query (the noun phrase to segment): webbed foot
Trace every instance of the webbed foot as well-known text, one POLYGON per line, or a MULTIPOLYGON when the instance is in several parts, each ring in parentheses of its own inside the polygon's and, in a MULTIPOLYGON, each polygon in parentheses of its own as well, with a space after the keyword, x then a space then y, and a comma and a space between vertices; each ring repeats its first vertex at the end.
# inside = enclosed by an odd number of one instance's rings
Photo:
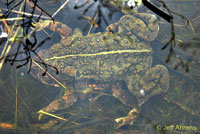
POLYGON ((116 128, 120 128, 122 126, 128 124, 132 125, 135 119, 139 114, 139 111, 135 108, 133 108, 128 114, 127 116, 118 118, 114 120, 118 123, 117 124, 116 128))

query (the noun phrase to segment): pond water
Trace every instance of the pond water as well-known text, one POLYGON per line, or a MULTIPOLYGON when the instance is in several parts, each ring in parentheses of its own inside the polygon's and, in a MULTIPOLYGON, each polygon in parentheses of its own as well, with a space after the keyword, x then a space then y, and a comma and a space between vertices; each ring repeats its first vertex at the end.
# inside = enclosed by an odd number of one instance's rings
MULTIPOLYGON (((166 13, 173 16, 173 21, 170 23, 143 5, 140 6, 137 13, 130 9, 128 10, 121 4, 135 1, 89 0, 62 0, 48 1, 42 0, 36 3, 35 14, 40 15, 42 9, 54 18, 55 24, 44 18, 49 18, 47 14, 43 13, 36 27, 30 28, 30 20, 37 21, 38 17, 26 17, 25 21, 20 20, 17 22, 7 20, 8 25, 14 32, 18 26, 11 28, 14 24, 21 24, 27 22, 23 27, 20 27, 17 36, 20 40, 7 42, 12 37, 1 39, 0 53, 3 54, 6 44, 11 44, 11 49, 8 54, 7 61, 0 70, 0 133, 16 133, 20 134, 31 133, 38 134, 40 133, 81 134, 166 134, 171 133, 176 134, 185 133, 189 134, 200 133, 200 61, 199 57, 200 53, 200 40, 199 36, 200 28, 200 2, 197 0, 174 0, 152 1, 150 2, 166 13), (11 66, 14 57, 13 53, 19 54, 11 66), (28 33, 22 34, 22 28, 27 29, 28 33), (20 46, 19 50, 26 53, 21 55, 16 49, 20 46), (27 73, 30 68, 29 63, 33 58, 30 73, 27 73), (25 37, 25 35, 33 32, 32 36, 25 37), (57 14, 56 11, 63 6, 63 7, 57 14), (27 60, 28 63, 16 69, 20 65, 25 64, 27 60), (33 49, 41 44, 36 50, 33 49), (49 35, 50 39, 45 40, 49 35)), ((14 11, 20 10, 21 4, 27 13, 30 13, 34 7, 34 2, 27 1, 25 8, 23 2, 16 6, 17 1, 10 1, 9 4, 4 0, 0 2, 0 9, 4 15, 3 18, 13 18, 18 16, 14 11), (5 11, 13 7, 13 11, 9 14, 5 11)), ((6 22, 1 21, 1 31, 10 31, 6 27, 6 22)))

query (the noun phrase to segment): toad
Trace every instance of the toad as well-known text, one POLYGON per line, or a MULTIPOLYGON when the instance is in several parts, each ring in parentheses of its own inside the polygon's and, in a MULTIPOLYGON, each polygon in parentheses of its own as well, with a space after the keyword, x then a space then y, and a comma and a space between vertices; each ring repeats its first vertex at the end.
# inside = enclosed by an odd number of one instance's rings
MULTIPOLYGON (((139 113, 139 108, 151 97, 167 91, 169 86, 169 76, 167 68, 162 65, 158 65, 152 66, 152 49, 149 44, 149 42, 154 40, 158 34, 159 28, 156 16, 152 14, 144 13, 139 13, 132 15, 126 15, 121 17, 119 21, 107 27, 107 32, 103 33, 92 33, 87 36, 82 35, 81 31, 77 29, 72 32, 71 28, 59 22, 53 23, 50 21, 45 21, 40 24, 40 28, 48 27, 56 31, 61 33, 62 41, 52 46, 47 50, 41 50, 39 53, 40 57, 48 64, 57 67, 59 71, 59 75, 55 75, 56 79, 64 83, 69 80, 72 80, 77 83, 74 90, 67 89, 63 97, 52 102, 46 107, 41 110, 47 112, 54 112, 61 109, 69 107, 77 101, 77 94, 76 90, 83 89, 85 94, 89 92, 89 91, 101 89, 102 91, 106 89, 111 91, 113 96, 118 99, 124 104, 131 107, 132 109, 126 116, 115 119, 115 120, 120 126, 131 123, 139 113), (92 80, 93 81, 98 81, 100 84, 96 86, 92 86, 87 82, 92 80), (124 89, 122 82, 126 84, 128 89, 124 89)), ((47 76, 43 77, 38 73, 32 73, 36 78, 40 79, 43 83, 58 86, 52 79, 47 76)), ((42 71, 35 66, 32 68, 40 72, 42 71)), ((51 73, 51 69, 47 71, 51 73)))

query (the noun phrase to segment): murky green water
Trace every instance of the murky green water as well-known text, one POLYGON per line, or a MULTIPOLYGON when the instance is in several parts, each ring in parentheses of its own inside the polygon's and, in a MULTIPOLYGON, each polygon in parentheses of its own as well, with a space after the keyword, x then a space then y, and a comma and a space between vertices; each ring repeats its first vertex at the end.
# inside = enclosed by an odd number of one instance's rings
MULTIPOLYGON (((105 91, 94 90, 94 86, 92 91, 87 86, 88 93, 83 94, 83 91, 75 88, 86 89, 85 84, 80 85, 79 81, 84 81, 89 82, 88 86, 96 85, 102 87, 105 81, 101 79, 101 73, 97 80, 90 75, 87 79, 76 80, 72 77, 66 76, 62 68, 57 76, 54 71, 49 71, 61 84, 58 83, 52 78, 47 73, 45 77, 32 77, 40 72, 32 70, 31 73, 27 73, 28 65, 22 67, 18 69, 14 68, 20 63, 16 63, 12 66, 8 63, 5 64, 0 72, 0 133, 17 133, 21 134, 32 133, 37 134, 41 133, 80 134, 134 134, 166 134, 171 133, 175 134, 184 133, 191 134, 200 132, 200 77, 200 61, 199 59, 200 51, 199 47, 200 43, 199 33, 200 21, 200 2, 195 0, 191 1, 187 0, 166 0, 165 2, 173 16, 173 26, 158 16, 159 31, 156 39, 149 44, 153 51, 153 60, 152 67, 159 64, 164 66, 168 69, 169 75, 169 87, 167 91, 148 98, 146 102, 140 106, 134 104, 140 112, 131 124, 127 124, 120 127, 115 121, 115 119, 126 116, 133 107, 129 106, 133 103, 128 99, 123 99, 128 106, 112 95, 112 85, 116 84, 117 80, 111 77, 112 81, 107 81, 108 86, 105 91), (62 84, 70 90, 73 86, 73 91, 77 97, 77 101, 70 99, 75 103, 68 107, 64 102, 55 103, 59 106, 53 105, 49 108, 55 107, 56 111, 52 113, 54 117, 44 114, 40 121, 38 118, 39 115, 38 111, 47 106, 53 101, 58 99, 63 100, 70 96, 63 96, 69 90, 63 89, 62 84), (2 123, 15 124, 15 129, 3 126, 2 123), (175 32, 175 37, 165 49, 161 50, 169 41, 175 32), (42 79, 49 79, 47 81, 42 79)), ((91 0, 89 3, 82 4, 88 0, 74 0, 67 3, 65 7, 54 17, 55 21, 61 22, 74 30, 78 27, 86 37, 89 31, 91 35, 98 32, 105 33, 108 25, 117 22, 124 14, 119 9, 109 5, 103 0, 96 1, 91 0), (91 22, 95 17, 95 22, 91 30, 91 22)), ((41 1, 37 4, 52 16, 56 11, 65 1, 41 1)), ((60 34, 52 32, 47 29, 44 29, 52 36, 51 40, 46 41, 36 52, 38 52, 43 49, 48 50, 54 44, 60 42, 61 38, 60 34)), ((123 81, 123 90, 128 92, 127 78, 125 74, 132 74, 141 76, 142 73, 132 73, 130 68, 119 80, 123 81)), ((39 43, 48 36, 43 32, 37 32, 36 36, 39 43)), ((151 11, 144 7, 138 11, 153 14, 151 11)), ((2 52, 5 41, 1 46, 1 52, 2 52)), ((6 7, 2 4, 2 12, 6 7)), ((167 13, 165 9, 160 5, 162 10, 167 13)), ((71 54, 79 54, 72 51, 71 54)), ((130 98, 126 94, 124 98, 130 98)), ((74 57, 73 61, 78 60, 74 57)), ((96 61, 91 59, 92 63, 96 61)), ((146 80, 144 84, 149 83, 146 80)), ((150 80, 155 81, 156 78, 150 80)), ((12 17, 16 15, 11 14, 12 17)))

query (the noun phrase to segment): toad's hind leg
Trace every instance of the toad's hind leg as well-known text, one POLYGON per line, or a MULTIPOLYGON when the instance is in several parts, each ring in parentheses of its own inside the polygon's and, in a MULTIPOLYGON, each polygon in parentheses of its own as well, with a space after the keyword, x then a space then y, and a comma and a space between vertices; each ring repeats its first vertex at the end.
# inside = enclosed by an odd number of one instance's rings
POLYGON ((136 96, 140 104, 141 105, 147 101, 147 100, 153 96, 163 93, 167 91, 169 87, 169 76, 167 68, 162 65, 156 65, 156 66, 146 71, 145 75, 140 79, 139 83, 139 87, 136 92, 137 92, 137 96, 136 96), (140 91, 143 90, 142 92, 140 91))
POLYGON ((119 86, 114 86, 112 87, 113 95, 117 98, 123 103, 131 107, 132 107, 132 109, 128 114, 127 116, 115 119, 115 121, 119 124, 118 127, 122 126, 126 124, 132 124, 134 120, 137 116, 139 113, 139 109, 143 103, 144 103, 151 97, 156 95, 167 91, 169 86, 169 76, 167 68, 161 65, 158 65, 146 71, 142 77, 138 79, 137 75, 132 75, 127 77, 126 80, 128 87, 129 91, 121 90, 123 89, 119 86))
POLYGON ((134 120, 137 116, 139 113, 138 106, 139 102, 137 100, 129 91, 130 90, 125 90, 123 85, 122 82, 123 81, 119 81, 115 82, 112 86, 112 93, 114 97, 118 99, 124 104, 132 108, 133 108, 128 114, 127 116, 118 118, 116 119, 115 120, 117 124, 116 128, 118 128, 126 124, 132 124, 134 120))
POLYGON ((162 65, 156 65, 156 66, 149 69, 141 73, 139 76, 142 76, 140 77, 136 77, 137 75, 132 75, 127 77, 126 80, 129 90, 137 99, 139 101, 139 105, 141 105, 146 102, 149 98, 158 94, 160 94, 167 91, 169 87, 169 76, 167 68, 162 65))
POLYGON ((75 91, 67 90, 66 91, 62 98, 60 98, 56 100, 55 100, 48 105, 48 106, 44 108, 39 111, 40 114, 38 118, 39 118, 39 120, 41 119, 43 114, 46 112, 48 113, 51 112, 51 113, 56 111, 59 110, 67 108, 74 104, 77 100, 77 95, 73 92, 75 91))

